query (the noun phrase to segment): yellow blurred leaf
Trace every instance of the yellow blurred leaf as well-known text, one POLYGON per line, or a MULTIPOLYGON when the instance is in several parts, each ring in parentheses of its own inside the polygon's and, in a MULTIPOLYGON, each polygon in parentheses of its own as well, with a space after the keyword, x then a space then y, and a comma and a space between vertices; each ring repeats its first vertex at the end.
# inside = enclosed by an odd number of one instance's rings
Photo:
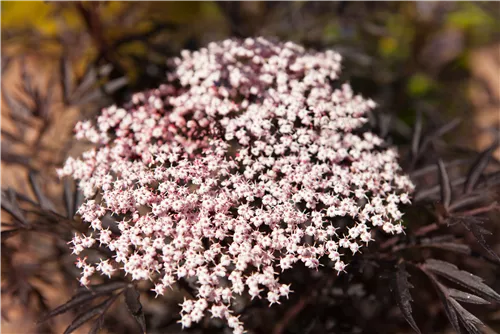
POLYGON ((57 24, 52 15, 53 9, 52 4, 39 1, 28 1, 24 2, 20 1, 15 1, 11 2, 2 2, 1 5, 2 10, 1 15, 2 20, 1 25, 2 29, 18 29, 35 28, 45 35, 54 35, 57 31, 57 24))
POLYGON ((474 4, 468 3, 464 3, 459 9, 448 14, 447 19, 447 23, 452 27, 464 29, 468 29, 480 26, 490 26, 495 24, 495 21, 493 17, 489 15, 480 8, 474 4))
POLYGON ((379 40, 379 52, 383 55, 385 56, 389 56, 395 53, 397 49, 398 45, 398 43, 396 39, 392 37, 384 37, 379 40))
POLYGON ((432 79, 430 78, 426 75, 422 73, 419 73, 415 74, 410 78, 408 82, 407 89, 408 93, 413 96, 419 96, 423 95, 427 93, 432 89, 433 83, 432 79))

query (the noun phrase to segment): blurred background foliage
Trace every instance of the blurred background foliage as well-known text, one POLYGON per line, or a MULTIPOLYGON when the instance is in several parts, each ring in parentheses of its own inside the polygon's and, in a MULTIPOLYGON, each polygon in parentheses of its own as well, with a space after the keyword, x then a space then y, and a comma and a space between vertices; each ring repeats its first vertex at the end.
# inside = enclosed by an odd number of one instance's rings
POLYGON ((466 69, 470 66, 470 51, 496 41, 500 32, 499 21, 499 5, 495 2, 459 2, 453 3, 425 2, 360 3, 338 2, 219 2, 13 2, 2 3, 2 50, 7 56, 34 51, 56 57, 66 52, 75 60, 75 71, 82 71, 89 60, 107 60, 124 72, 134 85, 141 85, 138 79, 155 72, 152 66, 136 66, 139 61, 163 65, 165 55, 175 54, 182 48, 196 48, 214 40, 235 36, 239 37, 260 35, 273 36, 294 41, 318 48, 340 47, 362 66, 370 66, 379 80, 393 81, 398 74, 407 76, 409 93, 414 96, 430 93, 440 85, 431 85, 447 64, 453 70, 466 69))
MULTIPOLYGON (((233 37, 262 36, 290 40, 318 50, 335 49, 344 56, 343 80, 349 81, 355 89, 380 104, 376 117, 383 136, 390 132, 395 143, 410 141, 417 113, 423 115, 426 124, 438 127, 457 117, 462 119, 459 130, 446 138, 468 158, 472 149, 483 149, 490 145, 500 126, 500 2, 312 2, 208 2, 84 2, 1 2, 2 83, 2 187, 10 187, 25 193, 30 192, 26 184, 30 170, 35 170, 45 180, 55 177, 55 170, 68 155, 80 152, 86 148, 72 140, 72 128, 76 121, 96 114, 100 107, 126 100, 132 92, 158 85, 166 75, 166 58, 178 55, 182 49, 197 49, 212 41, 233 37)), ((17 323, 14 308, 9 308, 12 327, 1 326, 4 330, 24 328, 23 332, 33 332, 32 323, 27 318, 36 319, 43 306, 36 306, 33 314, 17 313, 23 320, 17 323)), ((72 291, 55 290, 47 302, 53 307, 67 300, 72 291)), ((51 196, 60 196, 60 188, 45 186, 44 191, 51 196)), ((37 256, 44 256, 48 249, 36 248, 37 256)), ((31 253, 18 262, 34 262, 31 253)), ((2 298, 2 302, 14 304, 19 302, 2 298)))
POLYGON ((177 55, 182 48, 196 49, 211 41, 225 38, 264 35, 297 42, 316 49, 335 48, 345 56, 345 77, 361 92, 377 100, 384 112, 396 113, 405 123, 398 126, 410 126, 416 112, 420 109, 434 119, 453 116, 469 117, 474 100, 472 95, 494 95, 499 88, 498 80, 474 76, 474 70, 488 65, 476 60, 478 52, 489 52, 494 62, 486 72, 499 73, 500 5, 496 2, 304 2, 93 2, 14 2, 2 2, 2 67, 23 54, 43 58, 43 68, 55 73, 61 57, 69 60, 71 72, 74 78, 81 78, 91 66, 112 65, 113 69, 107 78, 100 81, 125 77, 128 84, 111 97, 119 101, 135 90, 156 85, 164 78, 165 58, 177 55))

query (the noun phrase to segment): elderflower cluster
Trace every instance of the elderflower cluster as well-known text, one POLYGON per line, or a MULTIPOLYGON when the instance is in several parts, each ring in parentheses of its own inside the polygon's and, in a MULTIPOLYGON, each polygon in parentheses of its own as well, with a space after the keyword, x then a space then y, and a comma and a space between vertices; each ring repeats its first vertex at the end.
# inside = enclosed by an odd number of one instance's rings
POLYGON ((338 273, 347 268, 343 254, 357 252, 372 239, 371 230, 379 228, 388 233, 402 233, 400 203, 408 203, 413 186, 408 177, 402 174, 395 149, 385 147, 379 137, 361 128, 367 122, 366 113, 375 107, 375 103, 355 94, 348 84, 336 85, 341 67, 341 56, 333 51, 313 52, 291 42, 282 43, 256 38, 212 43, 197 52, 182 51, 181 57, 171 60, 172 72, 167 75, 166 83, 155 89, 135 94, 123 108, 112 106, 103 110, 94 126, 91 122, 80 122, 76 128, 77 136, 98 144, 79 159, 69 158, 59 174, 77 179, 86 199, 78 212, 93 231, 91 235, 76 235, 72 241, 74 254, 99 246, 106 248, 115 255, 96 264, 79 259, 78 267, 82 268, 82 284, 86 285, 95 273, 110 276, 116 271, 122 271, 133 280, 152 280, 157 295, 163 295, 178 279, 186 279, 196 287, 196 299, 183 301, 181 314, 184 328, 200 321, 206 314, 225 320, 235 333, 243 332, 242 323, 230 308, 235 296, 248 293, 251 298, 265 297, 271 305, 290 294, 290 287, 279 282, 279 273, 299 262, 315 270, 324 258, 338 273), (116 230, 104 228, 101 220, 107 214, 116 217, 116 230))

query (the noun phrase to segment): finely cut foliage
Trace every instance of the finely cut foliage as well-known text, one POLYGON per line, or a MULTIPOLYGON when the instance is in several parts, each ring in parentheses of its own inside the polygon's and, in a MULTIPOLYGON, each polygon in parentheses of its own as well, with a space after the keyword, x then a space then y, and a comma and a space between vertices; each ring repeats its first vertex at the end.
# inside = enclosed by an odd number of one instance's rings
POLYGON ((120 271, 134 280, 151 280, 155 285, 154 291, 160 295, 179 280, 186 280, 195 287, 195 299, 184 300, 181 324, 188 328, 209 313, 212 317, 225 319, 236 334, 243 331, 242 322, 232 313, 231 302, 246 291, 252 298, 264 296, 272 306, 290 293, 290 286, 280 283, 279 274, 300 261, 310 268, 318 268, 321 259, 339 273, 347 267, 344 252, 356 253, 372 239, 371 230, 375 228, 394 234, 402 233, 400 203, 407 203, 414 187, 408 177, 402 174, 395 149, 386 147, 381 138, 363 129, 368 113, 376 104, 355 94, 348 84, 338 84, 342 57, 334 51, 312 52, 290 42, 280 43, 259 38, 242 40, 227 40, 193 52, 183 51, 180 58, 171 59, 172 71, 162 85, 156 89, 135 94, 123 108, 112 106, 103 110, 95 125, 88 121, 76 125, 76 138, 89 140, 98 146, 77 159, 69 158, 59 174, 77 179, 86 199, 77 211, 94 231, 88 235, 76 234, 72 241, 73 252, 78 255, 98 245, 111 251, 114 256, 94 262, 81 257, 76 265, 82 269, 81 284, 89 285, 94 274, 113 276, 120 271), (115 229, 103 228, 102 220, 107 214, 117 217, 115 229))
POLYGON ((397 302, 400 309, 404 317, 410 325, 417 333, 421 333, 412 315, 412 310, 411 303, 413 300, 410 293, 410 288, 413 288, 413 285, 409 283, 408 279, 410 276, 406 270, 404 264, 399 264, 397 270, 394 275, 392 282, 392 288, 395 293, 397 302))
POLYGON ((456 266, 450 263, 433 259, 429 259, 424 263, 424 268, 438 275, 445 277, 450 280, 471 290, 475 293, 489 299, 500 302, 500 295, 484 283, 483 284, 483 279, 468 272, 459 270, 456 266))

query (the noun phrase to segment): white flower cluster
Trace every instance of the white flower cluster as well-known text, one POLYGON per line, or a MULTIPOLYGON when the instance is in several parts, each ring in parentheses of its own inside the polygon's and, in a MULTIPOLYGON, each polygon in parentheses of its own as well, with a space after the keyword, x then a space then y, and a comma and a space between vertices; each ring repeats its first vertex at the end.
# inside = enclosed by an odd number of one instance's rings
POLYGON ((152 280, 157 294, 162 294, 181 277, 196 285, 197 300, 186 300, 182 305, 182 325, 186 327, 201 320, 208 312, 213 317, 225 319, 234 332, 241 333, 244 327, 231 310, 232 299, 246 291, 252 298, 264 295, 271 305, 290 293, 290 287, 280 283, 278 274, 300 261, 310 268, 317 268, 322 258, 329 258, 334 269, 339 272, 344 270, 343 252, 357 253, 363 244, 370 241, 372 228, 381 228, 388 233, 402 233, 400 203, 408 203, 413 186, 408 177, 402 174, 395 149, 382 148, 382 139, 360 128, 367 122, 365 115, 376 104, 355 94, 347 84, 332 88, 340 72, 341 56, 333 51, 310 52, 292 42, 278 43, 261 38, 242 40, 225 40, 194 52, 182 51, 182 57, 171 60, 175 69, 159 88, 134 95, 130 103, 122 108, 113 106, 103 110, 95 126, 88 122, 77 124, 77 136, 98 144, 97 148, 84 154, 81 159, 69 159, 59 173, 79 180, 79 186, 87 199, 78 211, 94 231, 91 236, 77 235, 72 241, 75 254, 99 244, 115 253, 113 257, 97 263, 77 262, 82 271, 81 283, 87 285, 92 274, 111 275, 119 269, 134 280, 152 280), (116 234, 102 227, 101 220, 106 213, 119 217, 116 223, 120 233, 116 234), (349 221, 346 228, 339 230, 340 220, 349 221))

